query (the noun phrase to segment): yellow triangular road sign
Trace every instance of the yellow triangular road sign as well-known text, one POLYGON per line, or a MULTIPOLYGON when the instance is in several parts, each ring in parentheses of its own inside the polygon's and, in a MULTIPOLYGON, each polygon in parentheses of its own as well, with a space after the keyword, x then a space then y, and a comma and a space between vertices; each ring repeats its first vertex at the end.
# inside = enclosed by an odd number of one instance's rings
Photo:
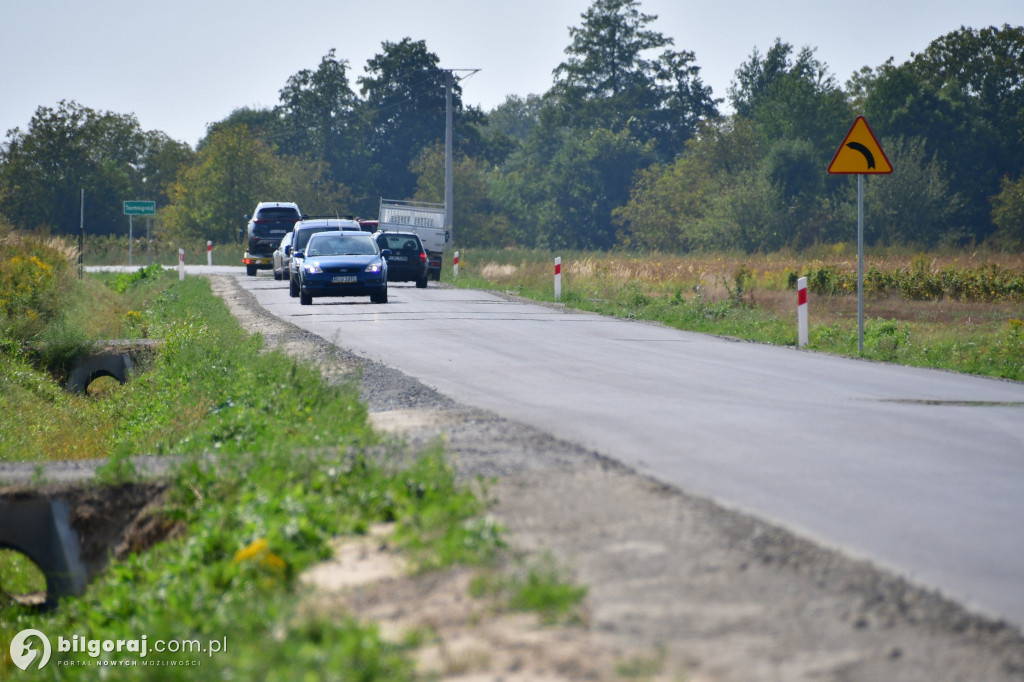
POLYGON ((892 173, 892 166, 863 116, 858 116, 850 130, 840 146, 828 168, 828 173, 835 174, 887 174, 892 173))

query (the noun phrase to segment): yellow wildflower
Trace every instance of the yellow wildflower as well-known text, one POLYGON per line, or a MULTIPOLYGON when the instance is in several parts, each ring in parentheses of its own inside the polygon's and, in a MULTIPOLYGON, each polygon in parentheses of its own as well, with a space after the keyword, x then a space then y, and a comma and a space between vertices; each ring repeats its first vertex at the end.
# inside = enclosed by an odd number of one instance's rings
POLYGON ((251 543, 246 547, 237 551, 233 560, 236 564, 244 561, 255 560, 261 565, 280 575, 284 574, 286 567, 286 562, 280 557, 270 551, 268 544, 264 538, 259 538, 251 543))

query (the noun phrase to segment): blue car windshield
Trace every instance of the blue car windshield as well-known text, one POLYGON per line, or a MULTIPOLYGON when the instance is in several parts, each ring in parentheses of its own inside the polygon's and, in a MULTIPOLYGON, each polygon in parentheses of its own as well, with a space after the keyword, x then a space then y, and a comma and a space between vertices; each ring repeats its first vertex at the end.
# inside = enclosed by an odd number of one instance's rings
POLYGON ((306 253, 306 257, 319 256, 352 255, 374 255, 378 253, 377 249, 372 239, 365 237, 354 237, 338 235, 324 236, 318 235, 310 241, 306 253))

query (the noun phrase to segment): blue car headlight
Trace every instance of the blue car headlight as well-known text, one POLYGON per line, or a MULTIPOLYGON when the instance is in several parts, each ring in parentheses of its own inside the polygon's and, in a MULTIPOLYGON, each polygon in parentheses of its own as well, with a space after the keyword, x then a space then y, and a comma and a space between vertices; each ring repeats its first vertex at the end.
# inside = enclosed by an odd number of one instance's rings
POLYGON ((318 262, 309 262, 304 264, 304 269, 306 273, 311 274, 321 274, 322 270, 318 262))

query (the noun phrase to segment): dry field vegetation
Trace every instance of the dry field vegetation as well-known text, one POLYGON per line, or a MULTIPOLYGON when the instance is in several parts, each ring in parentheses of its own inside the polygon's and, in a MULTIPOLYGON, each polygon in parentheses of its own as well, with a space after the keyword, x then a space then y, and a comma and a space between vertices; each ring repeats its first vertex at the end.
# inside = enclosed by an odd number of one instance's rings
MULTIPOLYGON (((562 301, 568 306, 631 318, 655 320, 680 328, 784 345, 796 345, 796 278, 809 277, 810 344, 813 349, 849 355, 857 355, 856 245, 838 244, 799 253, 748 254, 636 255, 617 253, 562 253, 562 301)), ((927 253, 893 249, 868 252, 865 257, 865 356, 874 359, 957 370, 1024 381, 1024 255, 982 251, 927 253)), ((459 286, 481 286, 547 301, 553 300, 553 258, 547 253, 517 250, 469 250, 460 253, 459 286)))

